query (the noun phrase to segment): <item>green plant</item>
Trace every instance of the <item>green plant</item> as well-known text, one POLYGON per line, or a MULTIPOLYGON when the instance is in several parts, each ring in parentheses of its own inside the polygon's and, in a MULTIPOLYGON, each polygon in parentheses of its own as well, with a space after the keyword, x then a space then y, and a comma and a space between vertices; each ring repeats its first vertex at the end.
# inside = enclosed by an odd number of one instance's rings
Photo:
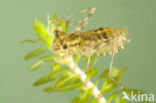
MULTIPOLYGON (((63 31, 63 32, 67 32, 70 22, 65 20, 61 17, 60 20, 56 14, 51 18, 50 19, 48 15, 48 24, 47 28, 37 17, 33 26, 39 39, 40 40, 25 40, 20 43, 24 43, 26 42, 33 43, 40 43, 42 42, 45 46, 37 48, 27 54, 24 59, 29 60, 34 58, 38 58, 38 60, 29 67, 29 71, 33 71, 41 67, 46 64, 49 64, 52 69, 52 71, 47 75, 46 75, 38 80, 34 83, 34 86, 38 86, 49 82, 54 82, 54 84, 44 89, 45 92, 61 92, 59 93, 73 91, 77 89, 80 90, 80 96, 76 97, 71 101, 74 103, 86 103, 90 102, 95 103, 110 103, 114 101, 116 103, 128 103, 128 101, 122 98, 122 92, 129 94, 131 90, 132 91, 135 91, 137 94, 137 90, 129 89, 125 88, 122 90, 119 89, 117 84, 115 83, 110 79, 109 80, 108 74, 109 70, 107 68, 103 73, 99 74, 98 70, 94 65, 98 58, 98 56, 92 56, 90 63, 90 68, 88 72, 87 73, 82 69, 79 67, 78 62, 82 59, 88 60, 88 57, 79 57, 75 55, 72 55, 66 58, 62 58, 57 54, 55 54, 52 50, 52 43, 54 39, 54 34, 53 34, 56 29, 59 29, 63 31), (95 83, 91 82, 91 78, 95 78, 97 79, 95 83), (98 84, 100 83, 103 78, 105 80, 102 86, 98 84), (110 94, 108 98, 105 97, 106 94, 110 94), (67 65, 65 66, 62 65, 67 65)), ((112 71, 112 76, 116 81, 120 82, 121 79, 127 68, 113 68, 112 71)))

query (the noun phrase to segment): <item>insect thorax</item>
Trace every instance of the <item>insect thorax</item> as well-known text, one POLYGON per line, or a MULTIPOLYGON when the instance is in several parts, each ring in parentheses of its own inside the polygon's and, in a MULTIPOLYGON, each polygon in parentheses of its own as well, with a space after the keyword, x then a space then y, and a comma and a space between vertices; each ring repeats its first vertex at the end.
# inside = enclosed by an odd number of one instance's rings
POLYGON ((125 46, 127 44, 129 40, 127 40, 126 36, 128 33, 126 28, 99 28, 99 29, 87 31, 88 32, 76 33, 71 33, 67 34, 63 32, 59 31, 55 31, 55 38, 53 44, 53 48, 54 52, 55 52, 61 55, 70 55, 74 54, 80 56, 89 56, 90 53, 92 53, 92 55, 103 55, 112 54, 112 53, 115 47, 115 52, 119 52, 117 51, 120 50, 124 48, 124 44, 125 46))

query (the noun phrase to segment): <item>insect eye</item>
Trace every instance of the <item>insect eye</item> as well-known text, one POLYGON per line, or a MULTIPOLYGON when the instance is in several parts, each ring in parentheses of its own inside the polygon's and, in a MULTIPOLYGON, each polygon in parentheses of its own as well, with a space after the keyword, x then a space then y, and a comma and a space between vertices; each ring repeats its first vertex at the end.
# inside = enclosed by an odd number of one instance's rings
POLYGON ((65 43, 63 46, 63 49, 67 49, 68 47, 65 43))

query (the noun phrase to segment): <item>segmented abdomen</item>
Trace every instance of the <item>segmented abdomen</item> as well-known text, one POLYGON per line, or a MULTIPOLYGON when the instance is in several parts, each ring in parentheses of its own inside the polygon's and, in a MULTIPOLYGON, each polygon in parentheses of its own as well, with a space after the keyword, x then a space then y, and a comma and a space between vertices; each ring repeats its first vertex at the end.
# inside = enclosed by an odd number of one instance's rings
POLYGON ((125 44, 127 44, 129 40, 127 40, 126 35, 128 34, 127 29, 128 28, 99 28, 99 29, 88 31, 89 32, 80 33, 80 38, 81 38, 79 42, 81 43, 82 41, 83 45, 80 52, 81 52, 81 55, 88 56, 92 51, 93 55, 103 55, 112 54, 115 49, 115 52, 119 52, 118 51, 123 49, 125 44))

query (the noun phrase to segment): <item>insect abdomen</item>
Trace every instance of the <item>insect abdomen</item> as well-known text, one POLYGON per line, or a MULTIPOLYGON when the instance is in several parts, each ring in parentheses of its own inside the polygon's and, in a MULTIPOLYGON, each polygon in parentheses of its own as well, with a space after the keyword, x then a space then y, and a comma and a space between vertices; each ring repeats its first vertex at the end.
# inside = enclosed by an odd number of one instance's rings
POLYGON ((101 28, 96 31, 97 32, 96 35, 99 35, 100 34, 102 38, 100 45, 103 44, 105 45, 101 47, 96 50, 95 54, 98 55, 103 55, 112 54, 114 52, 118 52, 120 50, 124 49, 124 47, 129 41, 128 39, 127 41, 126 35, 128 34, 127 29, 128 28, 101 28))

